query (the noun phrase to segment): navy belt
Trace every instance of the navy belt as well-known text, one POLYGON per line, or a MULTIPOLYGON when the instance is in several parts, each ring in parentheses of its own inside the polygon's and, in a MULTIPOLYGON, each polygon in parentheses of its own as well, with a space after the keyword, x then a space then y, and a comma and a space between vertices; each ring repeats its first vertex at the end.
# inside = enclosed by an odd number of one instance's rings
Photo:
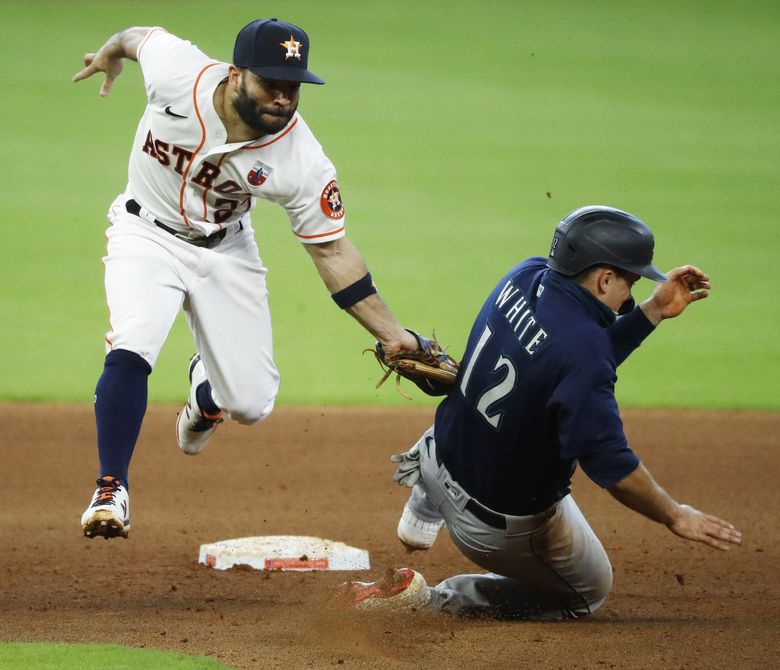
MULTIPOLYGON (((506 519, 504 515, 495 512, 484 506, 475 499, 471 497, 465 505, 465 509, 472 513, 476 517, 487 525, 497 529, 506 530, 507 526, 506 519)), ((438 466, 442 466, 443 462, 437 449, 435 455, 438 466)))
MULTIPOLYGON (((227 233, 226 227, 209 236, 193 237, 186 233, 181 232, 169 226, 154 218, 153 221, 155 225, 166 232, 183 241, 198 247, 212 248, 218 245, 225 237, 227 233)), ((140 217, 141 207, 137 201, 130 199, 126 201, 125 206, 128 213, 140 217)), ((239 222, 239 231, 243 229, 243 223, 239 222)))

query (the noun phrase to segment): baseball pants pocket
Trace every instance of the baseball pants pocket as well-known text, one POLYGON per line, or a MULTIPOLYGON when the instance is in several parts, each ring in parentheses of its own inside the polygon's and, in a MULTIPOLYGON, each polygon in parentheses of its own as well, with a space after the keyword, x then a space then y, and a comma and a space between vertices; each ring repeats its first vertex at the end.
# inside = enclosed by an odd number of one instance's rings
POLYGON ((477 557, 483 560, 501 550, 504 531, 487 527, 479 522, 473 524, 462 516, 455 522, 447 522, 447 526, 454 543, 470 558, 477 557))

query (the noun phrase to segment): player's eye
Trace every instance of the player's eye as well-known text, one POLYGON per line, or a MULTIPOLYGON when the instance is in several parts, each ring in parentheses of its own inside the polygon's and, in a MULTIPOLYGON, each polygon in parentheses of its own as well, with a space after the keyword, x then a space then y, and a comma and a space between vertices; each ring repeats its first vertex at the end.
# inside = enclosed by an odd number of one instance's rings
POLYGON ((291 97, 299 91, 300 87, 300 83, 296 82, 292 82, 275 80, 269 80, 260 78, 260 81, 264 88, 271 93, 278 92, 283 92, 286 96, 291 97))

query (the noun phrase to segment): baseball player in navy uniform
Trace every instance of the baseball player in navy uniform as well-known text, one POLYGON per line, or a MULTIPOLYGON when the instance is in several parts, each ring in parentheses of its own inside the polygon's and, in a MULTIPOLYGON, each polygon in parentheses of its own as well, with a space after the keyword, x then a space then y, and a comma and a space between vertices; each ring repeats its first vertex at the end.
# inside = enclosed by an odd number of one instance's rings
POLYGON ((457 575, 429 588, 420 574, 405 568, 390 573, 383 582, 345 584, 345 596, 358 607, 426 607, 455 613, 542 620, 583 617, 601 607, 613 584, 609 558, 570 494, 571 478, 578 463, 588 477, 629 508, 667 526, 675 535, 723 550, 741 542, 741 534, 727 522, 677 502, 657 484, 627 443, 614 394, 617 367, 663 319, 678 316, 688 305, 709 295, 709 277, 690 264, 663 274, 652 264, 654 238, 646 225, 631 214, 609 207, 593 206, 575 210, 557 226, 549 258, 530 257, 509 270, 488 297, 472 328, 454 390, 439 404, 433 425, 411 450, 392 459, 399 464, 394 480, 413 489, 398 525, 398 538, 411 549, 429 549, 444 523, 459 551, 489 573, 457 575), (659 283, 650 298, 635 308, 630 289, 641 276, 659 283))
POLYGON ((303 244, 337 305, 347 311, 389 351, 418 349, 418 338, 402 328, 379 297, 362 256, 345 236, 346 216, 335 169, 297 109, 301 85, 325 83, 308 69, 309 37, 300 27, 272 18, 250 22, 236 36, 232 65, 211 59, 191 43, 158 28, 135 27, 114 35, 95 53, 85 54, 85 68, 73 77, 76 82, 100 72, 107 74, 100 95, 107 95, 126 58, 139 63, 148 100, 131 148, 128 185, 109 208, 108 251, 104 259, 106 296, 110 312, 110 331, 106 334, 107 354, 95 395, 100 474, 94 494, 80 521, 85 536, 126 537, 129 529, 128 469, 147 405, 147 378, 178 312, 183 309, 194 336, 197 352, 189 364, 190 395, 175 424, 179 446, 187 454, 200 454, 225 415, 246 425, 260 421, 271 413, 280 383, 274 360, 265 267, 259 255, 250 213, 259 197, 277 203, 287 211, 293 235, 303 244))

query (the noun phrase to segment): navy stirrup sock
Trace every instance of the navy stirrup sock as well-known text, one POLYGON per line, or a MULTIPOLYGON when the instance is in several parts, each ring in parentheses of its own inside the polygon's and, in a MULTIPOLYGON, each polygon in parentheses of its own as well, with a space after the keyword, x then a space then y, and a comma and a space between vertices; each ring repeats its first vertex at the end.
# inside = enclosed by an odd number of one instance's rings
POLYGON ((212 388, 210 382, 207 380, 200 384, 196 390, 196 398, 199 408, 202 412, 211 416, 220 414, 221 410, 214 401, 212 395, 212 388))
POLYGON ((106 357, 103 372, 97 384, 95 392, 95 412, 101 477, 109 475, 121 480, 126 487, 129 466, 147 406, 148 388, 148 377, 151 372, 151 366, 138 354, 125 350, 120 349, 110 352, 106 357))

